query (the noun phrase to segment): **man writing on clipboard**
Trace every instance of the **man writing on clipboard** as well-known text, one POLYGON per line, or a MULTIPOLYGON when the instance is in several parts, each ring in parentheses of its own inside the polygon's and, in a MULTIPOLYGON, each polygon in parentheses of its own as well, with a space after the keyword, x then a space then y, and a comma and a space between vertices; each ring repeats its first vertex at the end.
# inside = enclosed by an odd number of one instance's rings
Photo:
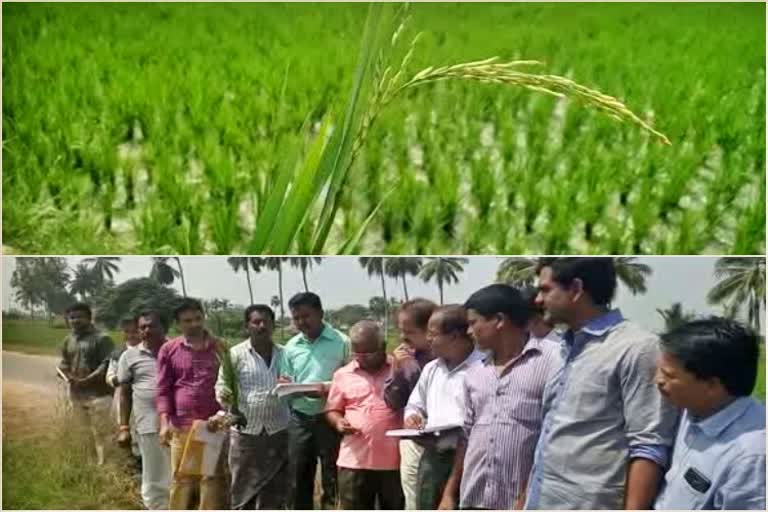
MULTIPOLYGON (((338 493, 336 461, 338 457, 341 435, 325 420, 324 413, 329 386, 323 386, 322 391, 305 393, 291 400, 292 424, 290 428, 291 461, 294 465, 294 502, 291 508, 305 510, 314 508, 314 486, 317 461, 320 458, 322 487, 322 509, 336 509, 338 493)), ((323 321, 323 310, 320 298, 315 293, 305 292, 296 295, 289 300, 289 307, 295 326, 300 332, 284 345, 284 365, 281 369, 281 382, 292 382, 297 384, 330 382, 335 371, 350 361, 349 338, 323 321)))

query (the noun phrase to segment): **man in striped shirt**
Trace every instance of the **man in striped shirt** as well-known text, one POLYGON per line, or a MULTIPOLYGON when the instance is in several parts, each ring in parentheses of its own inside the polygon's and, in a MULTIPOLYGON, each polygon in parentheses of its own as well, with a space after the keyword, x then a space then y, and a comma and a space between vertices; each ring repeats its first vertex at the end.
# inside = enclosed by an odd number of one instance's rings
MULTIPOLYGON (((236 381, 238 388, 238 408, 246 417, 246 425, 242 427, 233 426, 230 434, 229 462, 231 477, 231 507, 236 510, 252 510, 285 509, 288 504, 288 494, 290 490, 290 477, 288 453, 290 412, 287 403, 272 393, 280 373, 284 349, 273 342, 274 313, 269 306, 256 304, 246 308, 244 316, 249 338, 230 349, 231 359, 236 372, 236 381)), ((217 398, 222 405, 232 405, 233 393, 221 367, 215 389, 217 398)))
POLYGON ((439 436, 421 436, 416 439, 424 445, 424 452, 420 460, 417 477, 418 508, 422 510, 435 509, 438 505, 451 472, 464 418, 464 379, 472 366, 480 363, 484 357, 483 353, 475 349, 474 344, 467 332, 468 326, 465 308, 457 305, 439 307, 428 321, 428 334, 433 352, 436 358, 425 366, 406 407, 404 426, 411 429, 447 427, 439 436))
POLYGON ((532 312, 529 301, 516 289, 502 284, 493 284, 476 292, 464 303, 468 313, 469 332, 479 348, 490 352, 482 363, 469 368, 464 383, 464 438, 460 441, 453 468, 440 505, 440 509, 455 509, 458 499, 461 509, 521 509, 542 420, 542 399, 546 383, 562 364, 557 344, 542 337, 529 336, 528 330, 532 312))

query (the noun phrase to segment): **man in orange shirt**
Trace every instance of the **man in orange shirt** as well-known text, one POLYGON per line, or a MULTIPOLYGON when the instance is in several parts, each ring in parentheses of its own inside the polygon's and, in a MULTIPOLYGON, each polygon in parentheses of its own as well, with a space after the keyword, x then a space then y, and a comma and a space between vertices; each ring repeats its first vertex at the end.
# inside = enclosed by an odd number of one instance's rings
POLYGON ((385 343, 378 325, 371 321, 361 321, 354 325, 350 331, 352 361, 334 373, 326 407, 326 417, 330 424, 343 436, 337 461, 340 503, 342 509, 377 509, 388 510, 401 510, 405 504, 400 483, 398 439, 385 436, 388 430, 401 428, 402 422, 402 413, 389 408, 383 399, 383 389, 391 371, 391 362, 385 351, 385 343))

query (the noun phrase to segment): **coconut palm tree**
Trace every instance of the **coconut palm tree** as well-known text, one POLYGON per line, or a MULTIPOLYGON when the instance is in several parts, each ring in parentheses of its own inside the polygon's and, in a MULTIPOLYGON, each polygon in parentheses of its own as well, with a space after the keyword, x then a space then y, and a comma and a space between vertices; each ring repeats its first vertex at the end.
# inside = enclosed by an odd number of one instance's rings
POLYGON ((636 261, 637 257, 614 257, 614 266, 618 280, 629 290, 632 295, 643 294, 647 293, 646 279, 652 275, 653 271, 650 266, 636 261))
MULTIPOLYGON (((613 261, 618 281, 628 289, 632 295, 643 294, 647 292, 646 279, 654 272, 650 266, 636 261, 637 257, 614 257, 613 261)), ((536 277, 536 267, 539 261, 535 258, 511 257, 503 260, 497 272, 497 280, 518 287, 532 286, 536 277)))
POLYGON ((179 257, 153 257, 153 265, 149 276, 162 284, 167 285, 172 285, 176 278, 179 278, 181 282, 183 296, 186 297, 187 295, 183 270, 179 257), (174 268, 168 262, 169 259, 175 259, 178 269, 174 268))
POLYGON ((760 312, 761 306, 765 308, 765 260, 761 257, 726 257, 718 259, 715 265, 715 276, 719 281, 709 292, 707 298, 710 304, 723 306, 729 316, 733 316, 742 306, 746 306, 748 323, 759 331, 761 325, 760 312))
MULTIPOLYGON (((270 300, 270 305, 274 311, 282 310, 283 306, 282 305, 282 301, 278 295, 273 295, 270 300)), ((280 329, 281 343, 285 341, 284 336, 284 322, 281 320, 279 325, 280 329)))
POLYGON ((503 260, 499 266, 496 277, 497 281, 517 287, 524 287, 533 285, 536 277, 536 269, 538 262, 537 258, 511 257, 503 260))
POLYGON ((369 277, 379 276, 381 284, 385 310, 383 315, 384 321, 384 336, 386 340, 388 328, 388 318, 389 314, 388 309, 388 303, 385 280, 385 273, 386 258, 378 257, 360 257, 359 262, 362 268, 368 273, 369 277))
POLYGON ((444 285, 459 282, 458 274, 463 272, 463 265, 468 264, 469 260, 466 258, 444 257, 429 258, 429 261, 421 268, 420 277, 427 283, 434 279, 437 283, 439 289, 440 299, 440 304, 444 304, 444 285))
POLYGON ((299 268, 302 273, 302 278, 304 286, 305 292, 309 292, 306 276, 307 269, 311 269, 313 265, 319 265, 323 259, 320 257, 289 257, 287 259, 290 265, 295 268, 299 268))
POLYGON ((264 268, 278 272, 278 288, 280 303, 280 329, 281 337, 283 336, 284 313, 283 275, 282 270, 282 263, 289 258, 283 257, 253 257, 255 258, 250 258, 254 265, 254 271, 259 272, 264 268))
POLYGON ((406 278, 408 276, 417 276, 422 266, 422 258, 418 257, 394 257, 385 259, 384 270, 387 276, 402 280, 405 301, 409 300, 406 278))
POLYGON ((92 269, 97 277, 99 285, 99 288, 102 288, 108 283, 112 282, 115 274, 119 272, 119 268, 118 264, 122 259, 119 257, 93 257, 89 258, 86 258, 82 261, 87 264, 92 264, 92 269))
POLYGON ((69 285, 69 290, 72 295, 79 296, 81 301, 87 301, 89 297, 95 294, 99 289, 99 284, 100 278, 96 274, 95 270, 89 267, 87 263, 82 262, 77 265, 73 271, 72 279, 69 285))
POLYGON ((254 303, 250 271, 252 269, 257 273, 260 269, 260 265, 255 262, 258 258, 240 257, 228 257, 227 260, 228 263, 235 273, 237 273, 241 270, 245 270, 248 287, 250 304, 254 303))
POLYGON ((665 321, 665 330, 669 331, 683 324, 692 320, 695 316, 695 314, 691 312, 687 312, 683 311, 682 305, 680 302, 676 302, 666 309, 657 308, 656 310, 665 321))
POLYGON ((173 257, 177 265, 181 283, 182 285, 182 292, 184 297, 186 297, 187 296, 185 280, 185 277, 182 265, 179 257, 173 257))

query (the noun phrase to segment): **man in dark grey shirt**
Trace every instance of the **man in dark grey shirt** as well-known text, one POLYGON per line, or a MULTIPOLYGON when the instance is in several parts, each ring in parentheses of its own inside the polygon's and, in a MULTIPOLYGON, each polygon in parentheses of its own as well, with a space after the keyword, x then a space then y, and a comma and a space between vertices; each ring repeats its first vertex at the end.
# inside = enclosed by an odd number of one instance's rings
POLYGON ((112 400, 112 389, 107 385, 105 377, 110 355, 114 348, 114 343, 110 337, 97 330, 93 324, 90 305, 83 303, 76 303, 68 307, 65 314, 71 331, 62 344, 62 358, 58 365, 59 375, 66 379, 75 417, 91 432, 95 449, 97 464, 102 465, 105 459, 105 448, 111 433, 110 428, 109 413, 112 400))
POLYGON ((550 258, 541 260, 539 268, 539 294, 536 300, 543 305, 550 322, 568 324, 561 348, 564 366, 547 386, 552 394, 552 402, 546 414, 536 451, 526 504, 528 509, 649 509, 655 499, 664 470, 668 464, 678 412, 657 390, 654 379, 656 361, 660 353, 659 341, 656 336, 625 320, 619 311, 609 309, 617 284, 613 258, 550 258))

